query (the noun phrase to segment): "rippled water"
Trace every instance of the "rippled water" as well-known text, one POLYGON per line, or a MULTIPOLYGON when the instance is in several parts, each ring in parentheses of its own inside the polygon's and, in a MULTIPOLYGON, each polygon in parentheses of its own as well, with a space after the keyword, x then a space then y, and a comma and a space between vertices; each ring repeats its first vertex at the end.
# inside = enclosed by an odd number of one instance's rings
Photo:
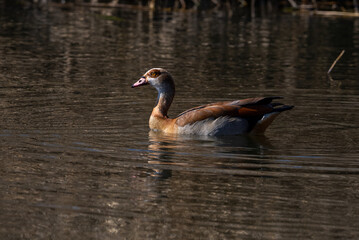
POLYGON ((357 239, 359 235, 359 33, 359 19, 318 17, 306 15, 272 15, 251 19, 236 16, 230 17, 221 12, 182 12, 153 14, 145 11, 76 8, 68 10, 53 7, 48 10, 11 11, 3 6, 0 10, 0 203, 0 239, 357 239), (280 116, 268 130, 265 136, 208 137, 170 136, 149 132, 148 118, 157 95, 152 88, 129 88, 147 69, 158 66, 167 68, 176 80, 177 94, 169 115, 174 116, 185 109, 204 103, 258 96, 283 95, 285 103, 296 105, 295 109, 280 116), (347 51, 332 72, 332 80, 325 73, 343 48, 347 51))

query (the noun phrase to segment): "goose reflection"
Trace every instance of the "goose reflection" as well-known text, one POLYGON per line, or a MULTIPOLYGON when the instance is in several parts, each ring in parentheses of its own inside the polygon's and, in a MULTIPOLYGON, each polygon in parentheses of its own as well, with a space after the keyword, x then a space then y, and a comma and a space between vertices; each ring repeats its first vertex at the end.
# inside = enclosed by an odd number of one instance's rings
MULTIPOLYGON (((221 168, 221 163, 227 158, 236 160, 235 156, 252 156, 248 161, 252 163, 256 163, 260 160, 252 160, 258 159, 258 155, 263 155, 266 149, 272 148, 269 139, 264 136, 254 136, 250 135, 230 136, 217 137, 205 136, 181 135, 176 135, 164 134, 160 132, 151 131, 149 133, 149 143, 148 147, 149 151, 148 159, 148 163, 152 168, 151 176, 159 178, 171 178, 173 170, 178 170, 199 171, 205 168, 221 168)), ((243 162, 247 160, 240 160, 243 162)), ((226 167, 228 169, 228 162, 226 167)))

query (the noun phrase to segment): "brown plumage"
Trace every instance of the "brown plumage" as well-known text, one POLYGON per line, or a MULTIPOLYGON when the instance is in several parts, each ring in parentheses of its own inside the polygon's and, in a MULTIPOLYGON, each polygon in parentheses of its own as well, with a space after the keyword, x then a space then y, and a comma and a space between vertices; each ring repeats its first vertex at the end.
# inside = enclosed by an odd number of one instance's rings
POLYGON ((280 97, 272 97, 252 98, 239 100, 213 103, 196 107, 185 111, 173 119, 168 117, 167 113, 175 94, 175 86, 172 76, 166 70, 159 68, 155 68, 146 72, 132 87, 136 87, 149 84, 156 88, 158 92, 158 98, 156 106, 153 110, 149 121, 149 125, 152 130, 158 130, 166 133, 181 134, 216 135, 236 135, 246 133, 263 133, 270 124, 280 112, 292 109, 294 106, 289 106, 278 103, 272 103, 272 100, 282 98, 280 97))

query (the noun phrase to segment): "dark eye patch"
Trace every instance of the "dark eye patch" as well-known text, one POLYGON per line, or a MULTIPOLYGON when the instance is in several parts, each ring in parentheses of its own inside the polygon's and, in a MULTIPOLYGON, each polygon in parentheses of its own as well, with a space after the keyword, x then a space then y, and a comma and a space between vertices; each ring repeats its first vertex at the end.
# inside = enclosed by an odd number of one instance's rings
POLYGON ((161 74, 160 71, 152 71, 150 74, 151 77, 153 78, 157 77, 161 74))

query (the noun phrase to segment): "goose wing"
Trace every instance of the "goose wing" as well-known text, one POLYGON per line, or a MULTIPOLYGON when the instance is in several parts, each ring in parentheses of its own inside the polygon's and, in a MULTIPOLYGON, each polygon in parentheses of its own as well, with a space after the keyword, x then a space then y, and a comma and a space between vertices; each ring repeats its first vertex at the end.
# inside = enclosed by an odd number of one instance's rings
POLYGON ((266 97, 264 98, 252 98, 240 100, 232 101, 220 102, 199 106, 188 110, 178 115, 176 119, 176 124, 179 126, 184 126, 188 124, 192 124, 198 121, 204 120, 208 118, 217 118, 223 116, 235 117, 250 118, 256 118, 260 119, 263 115, 275 111, 274 106, 278 105, 280 104, 271 104, 272 100, 280 98, 282 97, 266 97))

